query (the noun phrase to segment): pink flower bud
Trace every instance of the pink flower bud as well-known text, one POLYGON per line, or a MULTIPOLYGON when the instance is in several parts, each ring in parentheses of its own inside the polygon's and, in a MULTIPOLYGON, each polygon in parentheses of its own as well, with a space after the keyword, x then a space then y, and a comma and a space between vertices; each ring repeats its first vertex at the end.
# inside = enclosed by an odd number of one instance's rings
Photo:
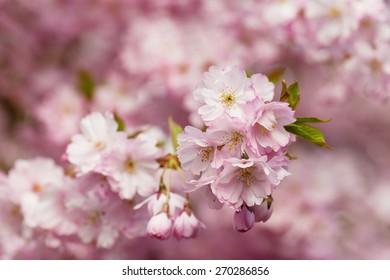
POLYGON ((235 230, 241 232, 245 232, 251 229, 253 226, 255 222, 255 215, 251 208, 249 208, 245 205, 243 205, 240 211, 237 211, 234 215, 234 226, 235 230))
POLYGON ((183 211, 180 216, 176 218, 173 227, 174 235, 178 238, 192 238, 196 237, 198 233, 200 228, 205 226, 195 217, 196 216, 192 213, 189 214, 185 211, 183 211))
POLYGON ((162 240, 168 239, 171 234, 172 230, 172 221, 165 212, 161 212, 150 219, 147 226, 147 232, 149 236, 158 238, 162 240))
POLYGON ((265 200, 259 205, 256 205, 252 207, 252 209, 254 212, 255 218, 255 222, 265 222, 269 219, 272 214, 273 210, 273 207, 272 198, 271 201, 265 200))

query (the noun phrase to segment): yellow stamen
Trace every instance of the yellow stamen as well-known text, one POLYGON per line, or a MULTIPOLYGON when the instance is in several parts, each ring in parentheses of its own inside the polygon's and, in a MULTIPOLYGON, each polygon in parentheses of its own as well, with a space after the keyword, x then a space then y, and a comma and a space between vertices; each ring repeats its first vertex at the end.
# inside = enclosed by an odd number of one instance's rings
POLYGON ((38 184, 34 184, 32 187, 32 191, 36 193, 40 193, 42 190, 42 186, 41 186, 38 184))
POLYGON ((231 107, 235 104, 236 100, 236 98, 234 92, 231 90, 222 91, 220 95, 220 99, 223 103, 226 108, 230 108, 231 107))
POLYGON ((329 10, 328 15, 329 17, 333 18, 337 18, 341 16, 341 12, 337 7, 333 7, 329 10))
POLYGON ((204 162, 210 161, 211 158, 214 152, 214 147, 204 147, 200 148, 200 149, 197 155, 201 157, 201 161, 204 162))
POLYGON ((99 141, 95 143, 95 148, 99 151, 103 150, 105 147, 105 143, 104 143, 100 141, 99 141))
POLYGON ((88 223, 95 224, 99 222, 101 217, 101 215, 99 211, 94 211, 90 213, 87 218, 86 222, 88 223))
POLYGON ((251 182, 255 180, 256 179, 255 170, 255 169, 252 165, 251 167, 245 168, 240 169, 239 172, 238 180, 239 180, 247 184, 248 187, 250 187, 251 182))
POLYGON ((240 148, 243 142, 243 136, 240 132, 236 131, 233 131, 229 134, 224 136, 222 140, 224 144, 225 145, 226 145, 229 151, 240 148))
POLYGON ((128 161, 127 159, 126 166, 126 171, 131 174, 134 172, 134 163, 130 158, 128 161))
POLYGON ((261 135, 267 135, 268 133, 268 131, 264 126, 260 125, 260 129, 259 130, 261 135))

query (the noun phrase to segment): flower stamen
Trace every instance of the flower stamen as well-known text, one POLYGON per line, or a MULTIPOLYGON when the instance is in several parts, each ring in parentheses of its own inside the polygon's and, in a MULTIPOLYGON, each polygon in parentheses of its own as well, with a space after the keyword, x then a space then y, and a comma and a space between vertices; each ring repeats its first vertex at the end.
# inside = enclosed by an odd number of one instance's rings
POLYGON ((36 193, 40 193, 42 190, 42 186, 38 184, 34 184, 32 187, 32 191, 36 193))
POLYGON ((210 161, 211 158, 214 152, 214 147, 210 146, 211 147, 204 147, 200 148, 199 153, 198 151, 198 156, 200 156, 202 162, 206 162, 210 161))
POLYGON ((227 90, 222 91, 220 95, 220 99, 223 103, 226 108, 229 108, 233 106, 236 102, 236 97, 233 91, 229 89, 227 90))
POLYGON ((229 151, 240 148, 243 142, 243 136, 240 132, 236 131, 232 131, 232 132, 224 136, 223 141, 224 145, 226 145, 229 151))
POLYGON ((126 162, 125 167, 126 171, 131 174, 134 172, 134 161, 132 159, 128 159, 126 162))
POLYGON ((248 187, 250 187, 251 182, 255 180, 256 179, 255 170, 255 169, 252 165, 251 167, 243 168, 239 170, 239 174, 237 178, 239 180, 247 184, 248 187))

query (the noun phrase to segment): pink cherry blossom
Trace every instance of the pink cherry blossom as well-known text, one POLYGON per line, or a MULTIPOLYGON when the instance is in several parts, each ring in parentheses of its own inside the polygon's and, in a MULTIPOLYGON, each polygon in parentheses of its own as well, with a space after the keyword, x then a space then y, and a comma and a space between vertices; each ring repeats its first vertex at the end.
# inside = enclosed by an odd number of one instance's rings
POLYGON ((162 240, 169 238, 172 232, 173 223, 171 219, 169 218, 167 213, 163 212, 161 212, 151 218, 147 226, 147 232, 149 236, 155 237, 162 240))
POLYGON ((316 0, 312 1, 309 1, 305 7, 305 16, 314 24, 318 24, 316 31, 316 36, 319 43, 324 44, 330 44, 338 39, 347 39, 358 26, 359 19, 359 14, 357 10, 357 5, 355 5, 353 0, 340 1, 330 0, 332 1, 322 0, 316 0))
POLYGON ((113 153, 106 155, 102 160, 102 165, 103 173, 107 176, 112 189, 119 193, 120 197, 124 199, 132 199, 136 193, 145 197, 155 192, 158 187, 158 180, 156 173, 159 168, 159 165, 157 159, 161 154, 159 149, 156 145, 155 141, 136 139, 125 139, 122 141, 118 141, 113 153))
POLYGON ((245 232, 251 229, 253 226, 255 222, 255 215, 252 209, 247 207, 246 205, 243 205, 240 210, 236 211, 234 215, 234 229, 237 231, 241 232, 245 232))
POLYGON ((226 161, 223 170, 216 180, 216 181, 211 184, 211 188, 216 197, 222 202, 236 209, 239 209, 243 203, 250 207, 254 205, 260 205, 264 198, 265 198, 272 192, 271 185, 278 185, 280 181, 275 171, 267 165, 267 157, 263 156, 255 159, 230 159, 226 161))
POLYGON ((184 131, 184 132, 178 135, 178 141, 179 145, 178 150, 178 155, 181 165, 184 170, 190 170, 193 174, 198 175, 202 172, 204 172, 209 169, 216 153, 216 143, 209 139, 207 134, 198 129, 193 127, 187 126, 184 131))
POLYGON ((90 191, 90 192, 84 194, 74 191, 69 193, 66 200, 66 206, 69 212, 69 217, 77 226, 77 233, 82 242, 87 243, 96 242, 96 246, 102 248, 109 248, 113 246, 120 233, 120 226, 115 219, 115 215, 112 215, 115 208, 119 206, 120 200, 114 196, 102 198, 97 192, 90 191))
POLYGON ((73 180, 65 177, 60 187, 43 189, 39 195, 40 196, 27 196, 23 199, 22 208, 24 216, 24 222, 31 227, 38 227, 43 229, 50 230, 54 233, 62 235, 67 235, 74 234, 77 230, 77 225, 68 217, 68 210, 66 207, 66 201, 68 190, 75 187, 73 180))
POLYGON ((263 200, 263 202, 259 205, 254 205, 252 208, 252 210, 255 216, 255 222, 266 222, 271 216, 273 211, 273 207, 272 198, 268 197, 268 198, 263 200))
POLYGON ((213 66, 215 67, 210 67, 209 72, 205 73, 203 83, 199 85, 194 94, 195 99, 204 101, 206 105, 202 106, 198 111, 204 121, 209 122, 221 117, 225 113, 232 117, 236 117, 240 119, 244 119, 243 105, 254 98, 254 93, 249 87, 249 83, 245 71, 244 71, 238 67, 230 67, 220 68, 213 66))
POLYGON ((105 153, 109 152, 117 140, 125 138, 125 134, 117 131, 118 125, 114 119, 113 115, 109 113, 101 114, 103 113, 94 112, 82 119, 80 124, 81 134, 74 135, 66 150, 67 156, 70 162, 79 168, 81 173, 84 174, 90 171, 96 171, 100 169, 99 164, 101 163, 102 157, 105 153))
POLYGON ((77 133, 77 127, 80 120, 85 113, 85 104, 82 99, 82 97, 75 89, 68 85, 62 85, 57 87, 55 92, 51 95, 36 109, 36 113, 39 119, 44 125, 50 138, 56 142, 62 144, 66 143, 70 140, 71 136, 77 133), (52 119, 54 115, 56 119, 52 119), (57 127, 61 127, 60 131, 57 127))
POLYGON ((63 185, 64 176, 62 168, 56 165, 52 159, 38 157, 30 160, 18 160, 15 164, 14 168, 9 172, 8 181, 7 183, 10 187, 10 199, 16 203, 20 203, 23 210, 23 201, 29 197, 38 198, 44 190, 58 189, 62 187, 63 185))
POLYGON ((248 105, 248 109, 254 110, 248 117, 248 121, 250 125, 248 128, 249 131, 248 136, 251 146, 257 151, 260 149, 269 147, 276 151, 290 143, 290 134, 285 130, 284 126, 295 122, 294 111, 293 112, 287 103, 275 102, 263 104, 257 99, 255 101, 248 105))
POLYGON ((167 204, 168 211, 169 217, 175 218, 179 215, 184 207, 185 203, 185 198, 180 195, 176 194, 177 193, 170 192, 169 197, 164 193, 156 193, 152 195, 142 202, 134 207, 136 209, 140 209, 143 205, 147 204, 149 215, 154 216, 160 213, 167 204))
POLYGON ((223 161, 229 158, 240 158, 245 151, 246 147, 246 135, 245 124, 241 121, 234 118, 227 117, 223 119, 218 119, 212 123, 208 129, 207 128, 206 135, 216 144, 215 155, 213 161, 211 165, 214 168, 219 168, 223 165, 223 161))
POLYGON ((250 80, 256 96, 257 96, 261 99, 266 102, 269 102, 273 100, 274 96, 275 85, 269 81, 269 80, 266 75, 259 74, 255 74, 250 77, 250 80))
POLYGON ((198 234, 200 228, 205 226, 195 217, 195 216, 192 212, 192 210, 189 214, 185 209, 174 221, 173 228, 173 233, 178 239, 183 238, 195 238, 198 234))

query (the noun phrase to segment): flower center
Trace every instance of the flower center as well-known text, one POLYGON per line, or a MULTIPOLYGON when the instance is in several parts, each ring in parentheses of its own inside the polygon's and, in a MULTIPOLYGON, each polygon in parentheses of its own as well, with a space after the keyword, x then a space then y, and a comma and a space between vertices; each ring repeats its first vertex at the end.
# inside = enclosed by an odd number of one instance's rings
POLYGON ((242 167, 239 171, 239 174, 237 178, 239 180, 242 182, 246 183, 249 188, 251 183, 251 182, 255 180, 256 178, 255 169, 252 165, 251 167, 243 168, 242 167))
POLYGON ((264 126, 260 125, 260 126, 259 130, 261 135, 267 135, 268 131, 264 126))
POLYGON ((40 193, 42 190, 42 186, 38 184, 34 184, 31 189, 32 189, 32 191, 36 193, 40 193))
POLYGON ((337 18, 341 16, 341 11, 336 7, 332 7, 329 11, 328 13, 329 17, 333 18, 337 18))
POLYGON ((382 67, 381 62, 379 60, 375 59, 374 59, 372 60, 371 60, 369 64, 373 72, 380 72, 382 67))
POLYGON ((225 135, 223 139, 223 142, 227 147, 230 152, 232 149, 236 149, 240 148, 243 142, 243 136, 240 132, 236 131, 233 131, 229 134, 225 135))
POLYGON ((199 150, 198 155, 199 156, 201 157, 201 161, 204 162, 209 162, 214 152, 214 147, 210 147, 212 146, 208 147, 203 147, 199 150))
POLYGON ((10 208, 9 212, 9 216, 10 214, 11 218, 22 218, 22 216, 21 209, 19 205, 14 205, 10 208))
POLYGON ((101 215, 99 211, 92 211, 92 213, 91 211, 87 217, 86 222, 87 223, 92 224, 96 224, 100 221, 101 215))
POLYGON ((101 141, 99 141, 95 143, 95 146, 96 150, 101 151, 105 148, 105 143, 101 141))
POLYGON ((126 171, 131 174, 134 172, 134 161, 132 159, 128 159, 126 162, 125 167, 126 171))
POLYGON ((221 92, 220 97, 220 99, 226 108, 230 108, 231 107, 235 104, 236 100, 236 98, 234 92, 230 89, 226 90, 225 92, 225 90, 221 92))

